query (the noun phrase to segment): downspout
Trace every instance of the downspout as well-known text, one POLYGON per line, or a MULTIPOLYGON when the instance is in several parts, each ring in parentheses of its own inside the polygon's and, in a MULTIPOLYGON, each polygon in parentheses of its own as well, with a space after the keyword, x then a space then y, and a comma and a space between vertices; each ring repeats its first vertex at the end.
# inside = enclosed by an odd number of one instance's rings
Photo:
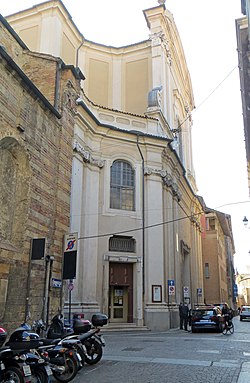
POLYGON ((142 161, 142 262, 143 268, 142 266, 143 292, 143 296, 144 298, 145 290, 145 272, 144 268, 145 268, 144 264, 145 258, 145 194, 144 175, 144 158, 141 150, 139 144, 139 136, 137 133, 137 147, 141 157, 142 161))
POLYGON ((84 38, 82 34, 81 36, 82 40, 81 43, 77 49, 76 54, 76 69, 79 65, 79 52, 84 43, 84 38))
POLYGON ((56 74, 55 85, 54 102, 54 107, 57 111, 58 110, 59 104, 59 94, 60 74, 62 66, 62 62, 60 59, 57 63, 56 74))

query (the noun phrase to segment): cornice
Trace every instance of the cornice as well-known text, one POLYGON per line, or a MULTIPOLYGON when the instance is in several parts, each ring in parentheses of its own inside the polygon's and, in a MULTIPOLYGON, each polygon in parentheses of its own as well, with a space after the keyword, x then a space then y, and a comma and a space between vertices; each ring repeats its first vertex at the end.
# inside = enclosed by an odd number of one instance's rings
POLYGON ((95 158, 91 155, 89 151, 88 151, 75 139, 74 138, 73 145, 73 151, 77 152, 82 158, 84 162, 89 163, 92 165, 102 168, 103 167, 105 163, 104 160, 99 159, 95 158))
POLYGON ((181 201, 182 197, 182 195, 179 189, 179 188, 178 184, 174 181, 173 177, 165 170, 160 169, 156 169, 149 167, 145 167, 144 171, 144 175, 150 175, 152 174, 159 175, 162 179, 163 184, 170 189, 173 195, 173 196, 177 198, 178 202, 181 201))

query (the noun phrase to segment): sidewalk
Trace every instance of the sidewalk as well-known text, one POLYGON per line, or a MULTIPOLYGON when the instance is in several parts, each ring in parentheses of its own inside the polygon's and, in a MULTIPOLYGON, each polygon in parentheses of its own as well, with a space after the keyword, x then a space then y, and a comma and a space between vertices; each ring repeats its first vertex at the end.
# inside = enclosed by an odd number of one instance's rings
POLYGON ((242 366, 239 377, 237 383, 249 383, 250 381, 250 362, 244 362, 242 365, 242 366))

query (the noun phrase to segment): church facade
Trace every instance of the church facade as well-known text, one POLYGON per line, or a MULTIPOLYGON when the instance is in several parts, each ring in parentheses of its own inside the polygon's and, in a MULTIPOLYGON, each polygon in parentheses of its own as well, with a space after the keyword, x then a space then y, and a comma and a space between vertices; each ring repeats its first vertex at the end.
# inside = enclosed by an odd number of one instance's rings
MULTIPOLYGON (((70 188, 70 215, 69 232, 77 233, 78 241, 77 265, 70 308, 74 312, 84 312, 86 317, 99 310, 107 314, 111 323, 131 323, 137 326, 145 325, 152 329, 165 329, 176 326, 178 319, 178 303, 184 300, 192 305, 203 301, 203 280, 201 234, 201 218, 203 211, 197 193, 192 157, 192 112, 194 104, 191 82, 180 38, 172 15, 166 8, 164 3, 143 11, 149 30, 149 39, 121 47, 110 47, 85 39, 73 22, 71 17, 60 0, 46 2, 8 17, 8 21, 30 50, 55 57, 60 57, 65 66, 80 69, 84 76, 81 81, 81 89, 70 107, 74 117, 72 122, 73 132, 71 139, 72 161, 70 188)), ((69 300, 67 292, 65 298, 65 312, 69 311, 69 300)))

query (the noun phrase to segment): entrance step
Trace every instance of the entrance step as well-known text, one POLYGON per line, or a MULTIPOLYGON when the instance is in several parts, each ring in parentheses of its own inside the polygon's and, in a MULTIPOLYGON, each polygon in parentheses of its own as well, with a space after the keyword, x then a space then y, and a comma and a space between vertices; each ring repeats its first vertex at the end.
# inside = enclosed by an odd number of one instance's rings
POLYGON ((150 329, 148 327, 144 326, 138 326, 134 323, 109 323, 103 327, 102 328, 102 332, 109 331, 150 331, 150 329))

